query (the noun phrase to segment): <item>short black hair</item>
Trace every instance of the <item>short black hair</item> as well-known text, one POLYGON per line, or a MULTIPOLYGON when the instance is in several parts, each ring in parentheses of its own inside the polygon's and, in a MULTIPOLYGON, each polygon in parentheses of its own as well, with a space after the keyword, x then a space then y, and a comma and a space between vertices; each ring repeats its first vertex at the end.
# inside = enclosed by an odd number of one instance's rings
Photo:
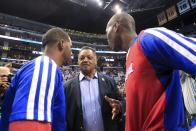
POLYGON ((70 41, 70 37, 69 37, 68 33, 66 33, 63 29, 56 27, 58 28, 52 28, 47 31, 42 37, 42 44, 44 48, 46 45, 51 45, 57 42, 59 42, 57 41, 64 39, 62 40, 70 41))
POLYGON ((79 53, 84 50, 91 50, 96 56, 96 50, 93 48, 88 46, 84 46, 80 49, 79 53))

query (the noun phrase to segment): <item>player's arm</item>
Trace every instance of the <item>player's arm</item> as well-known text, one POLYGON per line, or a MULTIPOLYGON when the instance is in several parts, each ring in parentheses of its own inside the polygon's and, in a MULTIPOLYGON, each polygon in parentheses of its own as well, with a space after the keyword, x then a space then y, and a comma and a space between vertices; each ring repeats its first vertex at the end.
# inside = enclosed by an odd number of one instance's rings
POLYGON ((144 52, 144 53, 149 59, 152 65, 157 66, 155 67, 160 69, 158 70, 172 70, 174 69, 183 70, 188 73, 194 75, 196 75, 196 39, 187 37, 172 31, 165 28, 154 28, 152 29, 148 29, 144 31, 143 35, 141 35, 140 40, 141 46, 144 52))
POLYGON ((57 91, 55 94, 54 99, 54 103, 52 108, 53 114, 52 127, 52 131, 65 131, 65 123, 66 125, 65 118, 65 113, 66 109, 65 104, 65 99, 64 90, 63 86, 62 79, 60 72, 56 71, 58 72, 56 78, 57 76, 56 81, 57 83, 55 84, 57 91))

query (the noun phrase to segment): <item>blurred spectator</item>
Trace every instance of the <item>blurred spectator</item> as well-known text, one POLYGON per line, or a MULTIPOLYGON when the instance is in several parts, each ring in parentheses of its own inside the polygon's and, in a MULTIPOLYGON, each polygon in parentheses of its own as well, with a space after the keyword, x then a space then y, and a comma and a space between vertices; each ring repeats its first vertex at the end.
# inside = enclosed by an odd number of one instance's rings
POLYGON ((9 81, 10 82, 8 78, 8 77, 10 73, 10 69, 7 67, 0 67, 0 96, 1 98, 4 94, 9 85, 9 81))
POLYGON ((9 82, 9 80, 8 76, 10 73, 10 69, 7 67, 0 67, 0 118, 1 116, 1 106, 3 101, 3 97, 7 88, 8 88, 10 80, 9 82))
POLYGON ((181 84, 184 101, 185 109, 185 127, 189 127, 194 116, 195 117, 196 115, 196 81, 195 76, 192 76, 182 71, 180 71, 181 84))

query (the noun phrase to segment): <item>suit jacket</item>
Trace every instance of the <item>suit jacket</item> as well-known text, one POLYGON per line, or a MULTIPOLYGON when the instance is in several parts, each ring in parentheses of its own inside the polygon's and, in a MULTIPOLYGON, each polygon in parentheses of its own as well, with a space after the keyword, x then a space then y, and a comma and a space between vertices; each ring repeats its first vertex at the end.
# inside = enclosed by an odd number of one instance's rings
MULTIPOLYGON (((117 88, 115 81, 111 78, 105 75, 98 73, 98 80, 99 92, 101 101, 102 119, 103 117, 104 130, 107 131, 118 131, 119 127, 117 126, 121 125, 124 128, 124 124, 122 120, 124 113, 125 104, 124 100, 120 94, 117 88), (117 119, 116 120, 112 120, 112 109, 109 104, 104 98, 105 95, 118 100, 121 102, 121 111, 117 117, 117 119)), ((83 115, 81 99, 81 93, 80 88, 79 75, 71 80, 65 83, 64 82, 66 101, 66 117, 67 131, 82 131, 84 130, 83 119, 83 115)), ((119 129, 122 131, 125 129, 121 129, 119 129)))

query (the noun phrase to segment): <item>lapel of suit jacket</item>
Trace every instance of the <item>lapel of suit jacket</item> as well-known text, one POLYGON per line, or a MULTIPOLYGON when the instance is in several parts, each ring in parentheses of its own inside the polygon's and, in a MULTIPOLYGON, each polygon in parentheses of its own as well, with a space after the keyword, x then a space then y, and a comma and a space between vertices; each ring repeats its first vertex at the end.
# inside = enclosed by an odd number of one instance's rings
POLYGON ((104 107, 102 106, 104 101, 104 96, 106 95, 106 91, 107 85, 106 84, 106 80, 102 74, 98 73, 98 79, 99 89, 101 104, 102 109, 104 107))
POLYGON ((75 96, 72 97, 76 97, 76 103, 80 111, 81 116, 82 114, 82 108, 81 95, 80 84, 79 77, 79 75, 75 81, 74 80, 73 86, 75 89, 75 96))

